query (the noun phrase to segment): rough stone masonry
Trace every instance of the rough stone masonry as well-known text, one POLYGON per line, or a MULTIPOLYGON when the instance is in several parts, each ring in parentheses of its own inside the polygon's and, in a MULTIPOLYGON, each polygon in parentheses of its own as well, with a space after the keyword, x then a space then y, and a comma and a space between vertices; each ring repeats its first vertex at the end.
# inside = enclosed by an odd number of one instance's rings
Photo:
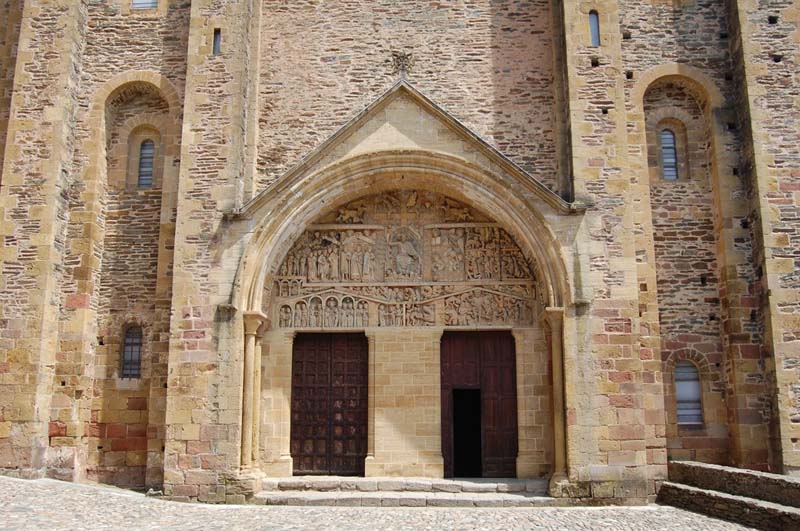
POLYGON ((800 10, 794 1, 543 0, 272 2, 253 0, 0 0, 0 472, 16 477, 98 481, 136 489, 156 487, 172 498, 218 503, 244 501, 266 480, 300 473, 443 477, 466 467, 479 475, 548 479, 550 495, 601 503, 641 503, 655 498, 671 457, 794 475, 800 473, 800 90, 800 10), (401 74, 391 64, 398 53, 412 59, 401 74))

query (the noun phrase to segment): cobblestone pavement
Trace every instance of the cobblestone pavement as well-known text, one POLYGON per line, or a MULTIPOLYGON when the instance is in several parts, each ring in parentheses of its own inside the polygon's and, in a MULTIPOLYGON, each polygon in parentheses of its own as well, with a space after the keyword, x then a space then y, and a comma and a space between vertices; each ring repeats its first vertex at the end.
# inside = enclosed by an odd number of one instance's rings
POLYGON ((226 529, 324 529, 339 528, 351 530, 420 529, 533 529, 659 530, 731 530, 748 528, 665 506, 655 506, 627 508, 582 508, 484 509, 301 507, 217 506, 170 502, 146 497, 140 494, 104 486, 83 485, 47 480, 29 481, 0 477, 0 530, 33 529, 39 530, 82 529, 226 529))

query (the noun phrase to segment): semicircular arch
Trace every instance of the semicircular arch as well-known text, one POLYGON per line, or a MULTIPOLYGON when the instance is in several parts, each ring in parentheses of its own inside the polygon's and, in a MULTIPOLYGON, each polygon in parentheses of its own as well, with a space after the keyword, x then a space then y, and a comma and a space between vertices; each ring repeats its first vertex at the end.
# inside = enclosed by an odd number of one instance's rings
POLYGON ((530 260, 535 263, 544 290, 542 304, 552 307, 562 307, 570 301, 566 267, 558 241, 546 219, 548 215, 560 215, 534 192, 537 183, 513 182, 468 161, 444 154, 420 150, 400 150, 367 153, 338 162, 315 172, 298 172, 278 182, 251 203, 257 205, 247 213, 254 219, 254 231, 242 255, 231 301, 234 306, 246 312, 260 312, 265 308, 264 290, 286 257, 293 244, 310 224, 322 214, 361 197, 391 190, 414 189, 440 193, 491 215, 501 227, 507 230, 530 260))

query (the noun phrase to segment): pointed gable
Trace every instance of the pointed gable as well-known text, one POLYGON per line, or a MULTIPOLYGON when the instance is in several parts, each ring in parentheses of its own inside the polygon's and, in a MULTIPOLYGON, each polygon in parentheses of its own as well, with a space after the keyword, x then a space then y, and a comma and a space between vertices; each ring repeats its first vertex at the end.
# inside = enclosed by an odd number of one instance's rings
POLYGON ((440 153, 468 161, 495 173, 509 175, 525 181, 535 189, 540 197, 563 214, 576 210, 543 184, 514 163, 483 139, 426 97, 405 80, 400 80, 382 95, 253 199, 240 212, 245 215, 260 202, 259 198, 272 189, 300 175, 307 175, 347 159, 371 153, 390 151, 423 151, 440 153))

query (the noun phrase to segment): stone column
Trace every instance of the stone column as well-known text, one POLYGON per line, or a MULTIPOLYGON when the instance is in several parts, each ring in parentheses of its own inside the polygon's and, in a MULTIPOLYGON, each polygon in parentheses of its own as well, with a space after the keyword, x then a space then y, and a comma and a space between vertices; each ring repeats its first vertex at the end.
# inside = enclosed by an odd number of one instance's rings
POLYGON ((368 351, 369 355, 368 364, 368 438, 367 453, 365 465, 365 469, 369 467, 370 463, 374 461, 375 455, 375 359, 376 339, 374 330, 364 331, 368 341, 368 351))
POLYGON ((264 319, 256 333, 255 340, 254 373, 253 398, 253 428, 252 451, 252 461, 255 467, 259 467, 260 449, 261 408, 262 371, 263 341, 264 334, 269 327, 269 322, 264 319))
POLYGON ((242 413, 242 433, 241 466, 244 470, 250 467, 253 454, 254 395, 256 336, 264 321, 263 314, 249 312, 244 315, 245 346, 244 359, 242 413))
POLYGON ((546 308, 543 318, 549 327, 553 393, 553 422, 554 444, 554 472, 550 482, 551 496, 554 490, 558 491, 558 484, 567 481, 566 445, 564 385, 563 368, 563 308, 546 308))

